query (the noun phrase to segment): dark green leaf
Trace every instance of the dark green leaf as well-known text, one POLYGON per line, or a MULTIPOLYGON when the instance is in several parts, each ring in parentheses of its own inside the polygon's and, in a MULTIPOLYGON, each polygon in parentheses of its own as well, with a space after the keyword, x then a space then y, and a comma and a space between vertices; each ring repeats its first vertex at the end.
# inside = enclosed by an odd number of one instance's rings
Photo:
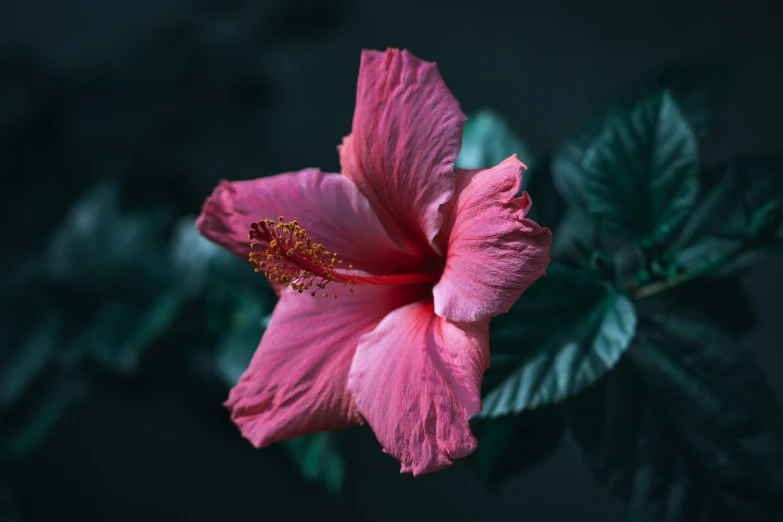
POLYGON ((746 248, 741 239, 718 237, 706 237, 676 254, 676 265, 685 272, 693 272, 702 271, 705 267, 709 268, 704 275, 715 277, 728 277, 740 274, 763 258, 769 252, 767 247, 746 248))
POLYGON ((43 442, 60 419, 73 405, 86 399, 90 391, 89 386, 77 377, 64 373, 47 383, 25 406, 23 411, 0 418, 0 458, 21 458, 43 442))
POLYGON ((106 301, 102 304, 88 325, 72 343, 71 348, 73 352, 94 358, 97 362, 111 371, 126 374, 136 371, 143 355, 166 331, 178 314, 183 299, 175 290, 163 291, 145 310, 121 300, 106 301))
POLYGON ((140 317, 129 337, 121 346, 119 364, 127 368, 135 368, 141 356, 148 348, 162 337, 177 317, 182 303, 182 297, 176 290, 165 290, 158 297, 140 317))
MULTIPOLYGON (((464 130, 461 150, 455 164, 460 168, 471 169, 490 168, 515 154, 529 169, 532 165, 533 157, 521 139, 517 137, 508 124, 502 117, 493 111, 483 110, 471 115, 465 125, 464 130)), ((523 181, 527 182, 527 176, 523 176, 523 181)))
POLYGON ((532 201, 531 209, 527 217, 544 227, 548 227, 554 231, 559 228, 567 209, 566 201, 560 196, 554 186, 550 168, 549 156, 547 154, 541 161, 537 161, 534 166, 523 174, 524 188, 529 191, 532 201))
POLYGON ((674 287, 666 291, 645 299, 645 304, 666 308, 671 307, 682 307, 692 309, 697 311, 721 324, 723 328, 732 333, 745 333, 757 326, 757 318, 754 305, 747 292, 737 278, 700 278, 674 287), (725 304, 731 302, 731 307, 725 304))
POLYGON ((737 198, 740 193, 742 181, 736 176, 711 173, 706 174, 702 173, 700 180, 701 194, 698 202, 689 215, 678 234, 671 244, 671 249, 677 251, 688 245, 693 241, 717 231, 727 221, 727 209, 737 208, 737 198))
POLYGON ((516 413, 558 402, 578 392, 601 377, 617 362, 633 336, 636 319, 633 305, 628 298, 615 292, 590 275, 558 265, 550 265, 548 275, 531 287, 538 287, 527 298, 523 295, 504 323, 498 324, 492 334, 493 357, 511 357, 504 365, 515 369, 484 397, 482 417, 493 417, 516 413))
POLYGON ((181 218, 176 227, 170 250, 170 261, 174 269, 175 283, 186 296, 197 299, 209 309, 210 314, 220 314, 227 311, 230 318, 229 323, 220 329, 220 333, 236 326, 234 313, 248 307, 262 306, 262 310, 271 310, 276 298, 269 285, 262 275, 255 273, 250 264, 208 240, 197 231, 194 217, 181 218))
POLYGON ((11 407, 23 397, 33 382, 40 377, 47 368, 57 364, 61 356, 59 343, 64 331, 64 318, 51 310, 41 309, 39 323, 21 333, 22 338, 17 340, 8 315, 3 314, 3 326, 0 332, 3 336, 4 349, 0 351, 0 409, 11 407))
POLYGON ((711 267, 708 275, 717 277, 734 275, 743 271, 765 256, 771 246, 783 240, 783 223, 781 217, 783 210, 783 158, 776 156, 742 157, 705 172, 702 177, 704 181, 704 197, 690 215, 672 245, 676 264, 685 271, 692 272, 702 270, 706 265, 711 267))
POLYGON ((584 257, 580 245, 588 248, 592 248, 592 235, 595 225, 590 217, 582 213, 576 207, 571 207, 565 214, 553 234, 553 241, 550 254, 553 259, 559 259, 580 260, 584 257))
POLYGON ((554 186, 559 194, 567 201, 570 206, 585 215, 589 214, 587 204, 587 200, 585 188, 585 175, 582 163, 586 152, 590 146, 600 135, 602 128, 612 119, 608 119, 605 124, 602 118, 598 124, 591 123, 587 129, 580 131, 560 145, 552 159, 551 168, 554 186))
POLYGON ((230 387, 235 385, 248 366, 265 330, 264 319, 264 303, 253 302, 248 299, 246 305, 237 310, 233 317, 234 326, 221 338, 217 348, 217 369, 223 383, 230 387))
POLYGON ((728 85, 727 67, 714 63, 697 61, 667 68, 662 72, 643 79, 621 92, 599 112, 593 115, 582 128, 571 137, 563 142, 555 152, 552 162, 552 169, 555 185, 560 193, 570 204, 586 214, 588 210, 584 184, 583 158, 587 150, 612 121, 644 100, 664 90, 669 90, 695 135, 700 139, 705 136, 713 114, 725 96, 728 85))
POLYGON ((531 285, 522 295, 507 314, 503 314, 492 320, 490 328, 490 344, 492 348, 492 363, 484 378, 484 393, 505 380, 525 359, 531 347, 541 346, 559 331, 577 322, 591 311, 595 304, 600 301, 604 294, 604 289, 596 277, 591 274, 560 263, 550 263, 547 269, 547 274, 531 285), (553 310, 558 310, 557 314, 550 313, 553 310))
POLYGON ((730 69, 724 64, 706 60, 697 60, 687 63, 673 65, 651 78, 643 79, 618 96, 616 102, 618 106, 626 109, 638 104, 641 100, 667 89, 672 95, 688 124, 699 141, 706 136, 715 113, 727 95, 730 85, 730 69))
POLYGON ((673 232, 688 214, 696 202, 699 186, 697 145, 693 134, 670 95, 665 93, 647 100, 609 126, 588 150, 584 159, 585 178, 588 206, 591 214, 606 231, 627 239, 644 239, 660 241, 673 232))
POLYGON ((192 216, 187 216, 179 219, 175 227, 170 249, 171 263, 174 269, 174 274, 177 282, 182 288, 184 294, 194 296, 199 295, 203 290, 212 267, 219 263, 219 258, 226 256, 233 256, 214 243, 208 240, 198 232, 195 224, 196 218, 192 216))
POLYGON ((484 483, 491 486, 505 479, 522 473, 551 455, 559 446, 565 431, 565 424, 562 416, 556 408, 550 406, 514 415, 473 420, 472 430, 479 442, 477 450, 469 457, 469 461, 484 483))
POLYGON ((282 443, 291 459, 299 468, 306 479, 318 483, 330 493, 339 495, 345 476, 345 465, 342 453, 342 447, 345 436, 345 432, 323 432, 290 440, 282 443))
POLYGON ((629 504, 642 520, 675 522, 710 521, 780 521, 783 489, 783 416, 763 375, 748 353, 741 349, 716 325, 688 310, 671 308, 667 311, 646 309, 641 312, 637 337, 621 363, 601 382, 566 403, 570 428, 597 476, 611 492, 629 504))
POLYGON ((166 209, 157 208, 123 214, 120 203, 120 187, 114 184, 107 183, 94 187, 72 206, 63 222, 52 233, 45 258, 44 272, 47 278, 62 284, 77 287, 88 286, 102 290, 110 286, 116 293, 120 288, 136 292, 141 288, 153 291, 166 280, 168 266, 164 250, 166 225, 170 214, 166 209))

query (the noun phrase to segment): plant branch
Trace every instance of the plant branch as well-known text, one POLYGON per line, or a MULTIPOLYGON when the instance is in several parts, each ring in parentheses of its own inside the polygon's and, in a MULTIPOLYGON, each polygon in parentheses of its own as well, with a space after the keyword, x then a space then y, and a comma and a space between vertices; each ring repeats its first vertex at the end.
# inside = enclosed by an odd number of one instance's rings
POLYGON ((746 245, 740 244, 738 247, 731 250, 722 256, 704 265, 693 271, 681 275, 674 278, 667 279, 639 287, 631 292, 632 299, 637 300, 651 296, 699 278, 708 275, 718 269, 726 263, 730 261, 745 250, 746 245))

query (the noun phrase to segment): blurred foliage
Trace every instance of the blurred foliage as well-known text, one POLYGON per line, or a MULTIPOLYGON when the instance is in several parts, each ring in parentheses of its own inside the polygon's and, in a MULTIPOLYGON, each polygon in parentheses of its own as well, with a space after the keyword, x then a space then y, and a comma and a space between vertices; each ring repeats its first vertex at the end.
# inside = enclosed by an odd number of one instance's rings
POLYGON ((119 377, 130 375, 137 371, 143 354, 169 329, 181 303, 179 293, 170 283, 165 242, 166 224, 171 221, 171 213, 164 208, 152 207, 143 212, 126 212, 122 209, 118 186, 103 184, 95 187, 74 203, 62 222, 46 230, 42 251, 23 257, 4 283, 4 308, 2 330, 5 346, 0 355, 0 412, 2 423, 0 455, 21 457, 43 438, 68 407, 90 395, 89 366, 96 366, 119 377))
MULTIPOLYGON (((218 177, 263 171, 266 151, 261 146, 265 119, 275 95, 275 86, 265 72, 264 50, 294 35, 317 38, 349 15, 350 3, 309 0, 263 2, 217 2, 199 0, 178 18, 147 34, 125 56, 74 71, 58 71, 37 56, 19 54, 0 58, 0 170, 25 173, 6 184, 5 221, 13 223, 13 253, 0 257, 3 270, 0 306, 0 469, 3 459, 21 459, 42 442, 63 415, 106 385, 139 379, 151 349, 179 358, 200 378, 229 388, 238 379, 258 343, 274 304, 274 294, 245 264, 198 236, 191 218, 176 218, 197 210, 218 177), (172 346, 191 346, 184 355, 172 346)), ((289 452, 305 474, 335 491, 343 475, 332 462, 327 471, 313 471, 314 454, 333 446, 332 442, 289 452)), ((4 488, 0 497, 0 518, 6 520, 6 497, 4 488)))
MULTIPOLYGON (((469 118, 464 127, 463 142, 460 152, 456 160, 457 168, 471 169, 489 168, 516 154, 523 163, 529 168, 533 165, 533 156, 525 144, 517 136, 506 121, 494 111, 486 109, 476 113, 469 118)), ((523 176, 523 180, 527 185, 527 176, 523 176)))
POLYGON ((477 451, 466 460, 483 483, 492 490, 496 489, 503 480, 514 476, 545 459, 559 447, 566 432, 565 419, 556 406, 549 406, 524 411, 518 414, 508 415, 489 418, 485 416, 474 417, 471 422, 473 432, 480 442, 477 451))
POLYGON ((340 494, 345 475, 345 465, 342 453, 342 449, 345 437, 345 432, 323 432, 287 441, 284 444, 289 455, 299 466, 305 478, 312 481, 316 481, 321 484, 332 494, 340 494))
MULTIPOLYGON (((719 165, 700 165, 697 151, 728 85, 725 67, 701 62, 667 69, 621 92, 570 137, 535 159, 504 117, 489 109, 469 116, 458 167, 484 169, 516 153, 528 166, 523 185, 534 197, 530 217, 554 230, 553 261, 546 276, 532 285, 509 312, 492 321, 492 366, 485 376, 483 412, 470 421, 480 442, 466 463, 490 489, 542 461, 567 440, 577 443, 598 480, 642 521, 779 520, 783 490, 783 415, 751 357, 737 346, 733 335, 751 330, 757 317, 738 277, 783 240, 783 157, 738 157, 719 165)), ((240 24, 232 39, 205 32, 195 18, 171 26, 136 49, 121 68, 99 68, 64 78, 32 59, 0 63, 0 144, 3 170, 28 172, 8 188, 7 198, 25 202, 14 207, 14 242, 23 254, 4 257, 0 329, 0 459, 21 459, 42 442, 60 418, 109 382, 129 382, 143 373, 150 354, 169 351, 198 381, 229 389, 244 374, 277 301, 270 287, 247 264, 198 235, 192 214, 220 176, 263 171, 261 120, 275 91, 262 66, 260 49, 298 31, 310 35, 343 8, 328 2, 308 2, 311 18, 293 16, 296 6, 280 1, 267 8, 206 1, 199 16, 254 20, 235 9, 262 9, 264 24, 240 24), (38 183, 53 168, 70 174, 57 183, 38 183), (170 352, 174 346, 188 345, 187 353, 170 352)), ((346 432, 316 434, 277 445, 308 480, 337 495, 345 478, 346 432)), ((13 490, 0 479, 0 518, 22 519, 13 490)))

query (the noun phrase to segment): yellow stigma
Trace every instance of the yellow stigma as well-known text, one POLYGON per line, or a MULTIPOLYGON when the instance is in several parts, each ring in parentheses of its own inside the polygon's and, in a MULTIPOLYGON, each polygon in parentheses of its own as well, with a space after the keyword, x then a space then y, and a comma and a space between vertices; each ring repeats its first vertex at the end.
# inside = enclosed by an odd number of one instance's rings
MULTIPOLYGON (((280 216, 278 220, 266 219, 252 224, 249 232, 250 246, 249 261, 255 265, 255 271, 264 274, 271 282, 288 286, 299 293, 306 291, 313 287, 324 291, 329 283, 341 285, 331 294, 335 299, 341 290, 347 286, 353 294, 353 265, 349 265, 349 270, 338 271, 335 266, 342 263, 336 252, 329 252, 321 243, 313 243, 305 231, 296 220, 286 222, 284 217, 280 216)), ((317 290, 309 292, 311 296, 316 296, 317 290)), ((329 292, 323 292, 324 298, 329 296, 329 292)))

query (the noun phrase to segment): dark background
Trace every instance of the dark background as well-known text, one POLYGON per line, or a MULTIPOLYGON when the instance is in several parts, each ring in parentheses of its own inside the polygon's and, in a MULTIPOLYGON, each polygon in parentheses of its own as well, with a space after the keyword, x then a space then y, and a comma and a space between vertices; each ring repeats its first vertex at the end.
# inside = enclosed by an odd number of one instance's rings
MULTIPOLYGON (((13 162, 3 162, 4 198, 36 201, 15 214, 4 208, 4 233, 13 247, 2 266, 19 250, 36 245, 36 236, 15 230, 15 221, 43 227, 59 218, 72 200, 108 171, 140 172, 135 182, 156 197, 173 198, 194 214, 219 178, 240 179, 316 166, 331 172, 339 169, 335 147, 350 130, 360 49, 407 48, 422 59, 435 61, 466 114, 488 106, 504 115, 536 155, 557 143, 618 88, 669 63, 704 54, 724 59, 732 66, 734 83, 701 154, 706 163, 744 153, 783 151, 783 40, 780 35, 783 5, 776 2, 649 1, 645 2, 557 0, 546 2, 303 1, 95 0, 16 0, 0 3, 0 54, 7 80, 2 102, 4 124, 27 141, 14 144, 13 162), (105 117, 126 111, 127 125, 104 128, 105 117), (23 128, 34 113, 39 119, 34 135, 23 128)), ((383 453, 366 426, 351 436, 343 498, 333 499, 314 484, 306 482, 278 449, 254 450, 231 425, 221 406, 224 390, 197 382, 177 363, 189 346, 158 348, 144 360, 141 376, 121 383, 107 382, 100 394, 65 417, 40 449, 10 467, 13 486, 30 520, 260 520, 267 519, 432 520, 522 519, 528 521, 628 521, 626 511, 597 486, 574 448, 567 444, 551 458, 491 493, 482 488, 463 465, 417 479, 398 473, 398 464, 383 453)), ((780 253, 743 278, 758 312, 759 326, 742 340, 765 371, 779 399, 783 400, 780 306, 783 287, 780 253)))

